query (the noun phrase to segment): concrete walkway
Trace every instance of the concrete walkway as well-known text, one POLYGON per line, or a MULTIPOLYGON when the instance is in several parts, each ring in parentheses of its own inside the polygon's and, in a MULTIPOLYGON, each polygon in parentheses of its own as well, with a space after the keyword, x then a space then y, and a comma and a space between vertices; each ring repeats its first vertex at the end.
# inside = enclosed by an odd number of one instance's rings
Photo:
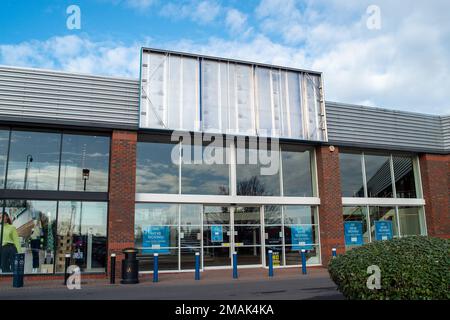
POLYGON ((302 275, 299 268, 276 269, 274 278, 269 278, 267 269, 259 268, 257 269, 239 269, 239 279, 232 279, 232 270, 209 270, 201 273, 201 281, 194 281, 194 273, 159 273, 159 283, 153 283, 151 274, 142 275, 139 284, 131 285, 121 285, 119 278, 113 286, 106 280, 82 280, 80 290, 69 290, 59 281, 28 281, 23 288, 12 288, 12 284, 0 283, 0 300, 11 299, 58 299, 83 299, 156 300, 247 300, 251 299, 262 300, 286 299, 290 300, 311 299, 343 299, 342 295, 337 291, 334 283, 330 280, 327 270, 322 268, 312 268, 308 270, 308 275, 302 275))

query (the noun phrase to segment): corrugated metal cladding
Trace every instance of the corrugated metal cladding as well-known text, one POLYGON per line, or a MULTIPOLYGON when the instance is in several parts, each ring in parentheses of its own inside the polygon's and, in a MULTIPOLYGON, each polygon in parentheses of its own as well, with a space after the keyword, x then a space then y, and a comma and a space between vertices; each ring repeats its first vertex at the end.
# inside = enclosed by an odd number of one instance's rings
POLYGON ((73 74, 43 70, 0 67, 0 118, 15 120, 49 123, 65 123, 85 126, 117 128, 136 128, 138 124, 139 81, 134 80, 73 74))
MULTIPOLYGON (((58 124, 65 123, 80 126, 111 128, 125 128, 138 131, 139 95, 139 80, 75 74, 51 71, 0 66, 0 120, 9 120, 47 124, 58 124)), ((367 148, 402 150, 415 152, 450 153, 450 116, 436 116, 329 102, 326 102, 326 110, 329 144, 367 148)))
POLYGON ((326 106, 328 129, 329 143, 338 145, 362 147, 367 148, 383 148, 419 152, 432 152, 437 153, 448 152, 449 140, 448 128, 450 124, 448 117, 444 117, 420 114, 400 111, 395 111, 377 108, 328 102, 327 101, 326 106), (446 142, 443 132, 446 124, 447 128, 446 142), (447 118, 444 122, 447 123, 443 126, 443 118, 447 118))
POLYGON ((444 145, 447 152, 450 152, 450 116, 446 116, 441 118, 441 122, 443 133, 444 145))

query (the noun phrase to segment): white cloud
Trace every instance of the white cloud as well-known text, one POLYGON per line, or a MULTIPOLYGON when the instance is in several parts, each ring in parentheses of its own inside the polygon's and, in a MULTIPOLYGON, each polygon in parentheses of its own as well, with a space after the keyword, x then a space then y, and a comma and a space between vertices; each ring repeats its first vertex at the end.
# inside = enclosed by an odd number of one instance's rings
POLYGON ((126 0, 127 5, 128 5, 131 7, 138 9, 146 9, 155 4, 156 2, 156 0, 126 0))
POLYGON ((242 31, 245 29, 247 21, 247 15, 233 8, 229 8, 227 12, 225 20, 226 25, 230 30, 233 33, 237 33, 242 31))
POLYGON ((213 22, 218 16, 222 9, 222 8, 218 2, 211 0, 204 0, 200 1, 190 0, 189 1, 177 2, 170 2, 163 6, 160 11, 161 15, 175 20, 189 18, 194 22, 200 24, 207 24, 213 22))

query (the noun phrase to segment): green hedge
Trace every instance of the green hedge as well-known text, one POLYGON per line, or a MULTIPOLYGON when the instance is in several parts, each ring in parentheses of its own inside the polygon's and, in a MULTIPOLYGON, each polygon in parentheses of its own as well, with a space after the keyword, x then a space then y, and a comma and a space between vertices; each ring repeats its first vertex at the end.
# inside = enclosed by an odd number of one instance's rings
POLYGON ((338 289, 347 299, 450 299, 450 292, 449 288, 450 282, 450 240, 419 236, 414 236, 386 241, 378 241, 355 248, 331 260, 328 269, 331 278, 338 285, 338 289), (372 265, 377 265, 381 272, 381 288, 371 290, 367 288, 367 280, 371 274, 367 274, 367 268, 372 265))

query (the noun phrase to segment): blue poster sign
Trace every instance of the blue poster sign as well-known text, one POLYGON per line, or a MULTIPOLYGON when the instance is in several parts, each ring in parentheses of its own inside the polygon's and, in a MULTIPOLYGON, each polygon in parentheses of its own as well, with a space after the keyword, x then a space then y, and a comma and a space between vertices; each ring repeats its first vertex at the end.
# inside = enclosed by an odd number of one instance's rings
POLYGON ((223 229, 222 225, 212 225, 211 228, 211 241, 214 242, 223 242, 223 229))
POLYGON ((150 254, 155 253, 169 253, 169 249, 166 248, 170 246, 169 240, 170 234, 170 226, 147 226, 143 231, 143 247, 146 248, 142 250, 142 253, 150 254))
POLYGON ((380 221, 375 221, 375 239, 378 240, 389 240, 393 238, 392 223, 392 221, 384 220, 380 221))
POLYGON ((363 245, 363 223, 360 221, 346 221, 344 223, 345 245, 349 246, 352 245, 363 245))
POLYGON ((313 244, 312 227, 313 226, 291 226, 291 232, 292 250, 299 250, 303 249, 308 250, 313 250, 313 246, 310 244, 313 244))

